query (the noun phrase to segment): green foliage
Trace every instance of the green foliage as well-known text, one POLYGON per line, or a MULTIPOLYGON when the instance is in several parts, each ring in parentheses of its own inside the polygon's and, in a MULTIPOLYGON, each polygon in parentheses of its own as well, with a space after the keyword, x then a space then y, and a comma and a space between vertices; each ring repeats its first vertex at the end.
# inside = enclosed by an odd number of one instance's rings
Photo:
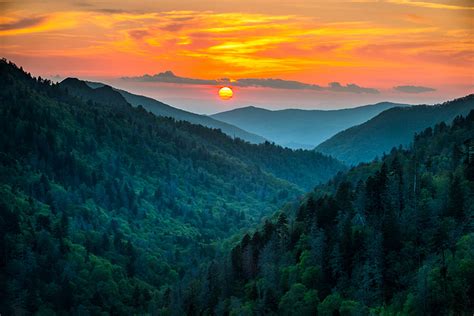
MULTIPOLYGON (((232 250, 232 255, 220 261, 223 271, 220 276, 221 301, 229 297, 237 298, 244 306, 251 306, 253 315, 266 314, 296 315, 303 314, 322 315, 469 315, 474 309, 474 225, 474 182, 470 172, 474 164, 471 152, 474 147, 474 110, 465 117, 457 117, 451 126, 441 123, 416 135, 410 149, 395 149, 381 160, 355 167, 314 190, 297 204, 280 212, 253 233, 248 232, 232 250), (242 288, 252 289, 251 294, 242 292, 242 288)), ((202 276, 193 279, 202 284, 202 276)), ((187 287, 186 281, 180 283, 180 287, 187 287)))
MULTIPOLYGON (((305 150, 293 150, 274 145, 266 141, 259 145, 252 145, 238 138, 233 141, 229 141, 229 137, 222 133, 196 125, 190 124, 186 121, 177 121, 179 127, 192 134, 192 137, 200 136, 199 143, 205 147, 218 149, 218 155, 230 156, 239 160, 247 165, 264 171, 295 184, 306 190, 311 190, 315 185, 326 181, 336 173, 345 169, 341 162, 313 151, 305 150)), ((90 102, 113 104, 115 108, 119 106, 127 108, 128 104, 121 94, 110 87, 106 86, 94 89, 89 87, 85 82, 77 79, 69 78, 61 82, 59 86, 70 93, 90 102)), ((284 198, 288 195, 283 192, 278 198, 284 198)))
POLYGON ((316 311, 316 307, 319 301, 316 290, 308 290, 303 284, 299 283, 294 283, 291 287, 289 291, 284 294, 281 299, 279 305, 279 313, 282 315, 314 315, 316 311))
POLYGON ((270 217, 284 202, 300 196, 302 188, 323 180, 341 168, 340 164, 326 157, 301 151, 290 151, 270 144, 252 145, 207 128, 152 115, 141 108, 133 108, 110 88, 96 90, 82 85, 80 94, 39 78, 34 78, 4 60, 0 64, 0 232, 0 313, 5 314, 137 315, 141 314, 188 315, 273 315, 278 314, 365 315, 369 314, 468 315, 474 310, 474 172, 473 142, 474 136, 474 113, 454 119, 451 126, 441 123, 416 135, 411 148, 394 150, 379 161, 362 165, 340 174, 270 217), (266 220, 257 230, 241 233, 265 216, 266 220), (326 164, 333 166, 324 171, 316 170, 326 164))
MULTIPOLYGON (((49 314, 52 310, 59 314, 144 314, 152 310, 167 311, 173 297, 169 287, 187 273, 194 273, 221 249, 221 242, 277 210, 284 202, 301 194, 301 189, 315 185, 343 168, 339 162, 316 153, 288 150, 268 144, 252 145, 239 139, 232 139, 219 131, 164 117, 157 117, 141 108, 130 106, 119 93, 108 87, 93 89, 77 79, 68 86, 53 84, 47 80, 35 78, 3 59, 0 63, 0 227, 2 233, 0 248, 0 313, 5 315, 27 313, 49 314), (290 172, 292 168, 300 168, 308 174, 298 179, 290 172)), ((219 294, 213 274, 209 272, 207 292, 210 298, 206 299, 192 291, 187 293, 211 306, 215 305, 219 294)), ((251 272, 253 267, 246 264, 245 273, 251 272)))
POLYGON ((339 293, 335 293, 335 294, 328 295, 321 303, 318 307, 318 315, 325 316, 331 316, 338 312, 341 306, 342 300, 342 299, 339 293))

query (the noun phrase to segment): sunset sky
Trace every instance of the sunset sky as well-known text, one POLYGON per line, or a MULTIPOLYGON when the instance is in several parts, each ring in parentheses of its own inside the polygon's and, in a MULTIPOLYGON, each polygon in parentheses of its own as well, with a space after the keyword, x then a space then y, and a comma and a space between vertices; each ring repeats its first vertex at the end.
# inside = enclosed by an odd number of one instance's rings
POLYGON ((134 92, 151 96, 175 106, 199 113, 213 113, 237 107, 252 105, 274 109, 291 107, 328 109, 353 106, 382 101, 433 103, 458 97, 474 92, 474 5, 472 1, 356 0, 352 1, 252 0, 209 0, 117 1, 0 1, 0 48, 2 56, 22 66, 33 74, 58 80, 70 76, 105 82, 134 92), (216 92, 224 84, 234 88, 234 98, 228 101, 219 100, 216 92))

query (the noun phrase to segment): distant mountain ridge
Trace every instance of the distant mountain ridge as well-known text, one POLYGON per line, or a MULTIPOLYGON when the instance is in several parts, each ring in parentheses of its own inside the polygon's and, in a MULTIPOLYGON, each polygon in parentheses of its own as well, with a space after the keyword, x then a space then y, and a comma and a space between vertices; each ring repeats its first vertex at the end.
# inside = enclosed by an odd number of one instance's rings
POLYGON ((308 110, 298 109, 270 110, 251 106, 232 110, 211 115, 211 117, 219 120, 239 127, 250 132, 260 135, 278 144, 292 148, 313 148, 330 137, 343 130, 366 121, 376 115, 390 108, 397 107, 405 107, 410 105, 387 102, 380 103, 352 108, 336 110, 308 110))
MULTIPOLYGON (((232 146, 228 145, 227 135, 210 130, 201 124, 195 124, 183 117, 179 120, 174 117, 178 124, 187 126, 191 130, 199 134, 205 134, 210 139, 220 144, 222 152, 236 157, 252 166, 257 166, 263 170, 272 173, 277 177, 288 181, 302 189, 307 190, 328 179, 337 172, 346 169, 342 163, 332 158, 311 150, 299 150, 295 151, 265 142, 256 146, 235 139, 232 146), (255 153, 254 150, 264 150, 267 154, 263 156, 255 153), (296 170, 292 169, 296 165, 300 166, 296 170)), ((130 111, 131 104, 127 100, 131 100, 157 116, 166 117, 171 116, 166 114, 156 114, 154 110, 166 109, 176 113, 182 112, 189 114, 191 118, 209 118, 173 108, 165 104, 161 107, 156 107, 160 102, 153 99, 135 95, 123 90, 118 90, 100 83, 88 83, 75 78, 67 78, 58 85, 69 94, 80 98, 86 102, 92 101, 101 104, 108 105, 113 108, 126 113, 130 111), (144 102, 148 99, 149 103, 144 102)))
POLYGON ((227 123, 219 121, 210 117, 193 113, 176 108, 149 97, 133 94, 127 91, 115 88, 102 83, 85 81, 74 78, 67 78, 61 82, 61 85, 74 87, 78 96, 84 97, 88 93, 87 89, 93 89, 97 91, 105 90, 102 94, 111 96, 113 91, 118 94, 114 96, 109 101, 106 97, 96 101, 101 103, 114 101, 114 104, 121 103, 124 101, 136 107, 140 105, 154 114, 160 116, 171 117, 177 120, 182 120, 212 128, 219 129, 226 134, 234 138, 238 137, 243 140, 256 144, 265 142, 265 138, 248 132, 242 129, 227 123), (124 99, 119 101, 118 95, 124 99))
POLYGON ((401 145, 408 145, 411 141, 414 133, 419 132, 440 122, 450 123, 456 116, 465 115, 474 108, 474 93, 470 95, 440 104, 431 106, 427 105, 420 105, 407 108, 392 108, 381 113, 375 117, 364 123, 345 130, 332 137, 316 147, 317 151, 330 155, 349 164, 356 164, 360 162, 367 162, 389 151, 394 147, 401 145))

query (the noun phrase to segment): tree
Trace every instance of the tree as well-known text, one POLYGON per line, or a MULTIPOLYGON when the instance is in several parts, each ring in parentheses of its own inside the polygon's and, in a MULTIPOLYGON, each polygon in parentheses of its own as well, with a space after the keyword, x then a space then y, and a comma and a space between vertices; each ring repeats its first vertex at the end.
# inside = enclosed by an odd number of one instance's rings
POLYGON ((282 297, 278 306, 279 310, 279 314, 284 315, 315 315, 319 301, 316 290, 308 290, 304 285, 299 283, 294 283, 289 291, 285 293, 282 297))
POLYGON ((465 199, 464 195, 461 176, 459 174, 455 173, 451 180, 449 188, 447 215, 453 217, 457 219, 462 219, 464 215, 464 208, 465 199))
POLYGON ((339 310, 340 307, 342 302, 342 298, 338 292, 336 292, 330 295, 329 295, 319 304, 318 309, 318 315, 323 316, 329 316, 340 315, 339 310))

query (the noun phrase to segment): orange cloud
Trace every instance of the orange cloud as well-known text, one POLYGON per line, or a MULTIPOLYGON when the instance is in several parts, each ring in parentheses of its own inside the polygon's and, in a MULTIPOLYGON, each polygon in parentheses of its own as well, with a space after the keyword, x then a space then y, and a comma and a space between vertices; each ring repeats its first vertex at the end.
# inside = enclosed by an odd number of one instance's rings
POLYGON ((427 1, 422 1, 402 0, 388 0, 388 2, 396 4, 405 5, 416 6, 426 8, 435 9, 456 10, 474 10, 474 6, 465 5, 457 5, 448 3, 444 3, 427 1))
MULTIPOLYGON (((49 13, 40 11, 25 16, 24 11, 10 11, 0 19, 0 46, 6 57, 19 58, 23 60, 49 59, 70 72, 77 72, 106 76, 125 76, 159 72, 169 69, 194 77, 202 78, 241 77, 265 78, 276 77, 328 84, 330 81, 359 82, 367 87, 376 84, 395 85, 404 77, 416 73, 421 79, 432 80, 432 72, 445 73, 447 78, 469 78, 473 47, 472 32, 466 23, 453 23, 450 14, 431 14, 433 8, 455 12, 454 6, 440 3, 400 0, 389 0, 393 4, 381 3, 370 3, 381 17, 376 18, 364 14, 345 21, 335 9, 356 8, 370 4, 348 2, 339 8, 336 4, 328 11, 320 11, 333 18, 331 22, 301 14, 268 14, 243 12, 213 12, 205 10, 194 11, 117 10, 97 9, 65 10, 49 13), (405 8, 391 12, 386 6, 394 7, 393 3, 404 6, 417 6, 423 13, 407 13, 405 8)), ((43 63, 38 63, 37 67, 43 71, 52 71, 43 63)), ((461 8, 471 10, 469 6, 455 6, 461 8)))
POLYGON ((9 17, 0 18, 0 36, 11 36, 43 32, 71 28, 76 25, 77 14, 71 12, 71 13, 52 14, 27 17, 26 18, 21 15, 16 15, 9 17))

